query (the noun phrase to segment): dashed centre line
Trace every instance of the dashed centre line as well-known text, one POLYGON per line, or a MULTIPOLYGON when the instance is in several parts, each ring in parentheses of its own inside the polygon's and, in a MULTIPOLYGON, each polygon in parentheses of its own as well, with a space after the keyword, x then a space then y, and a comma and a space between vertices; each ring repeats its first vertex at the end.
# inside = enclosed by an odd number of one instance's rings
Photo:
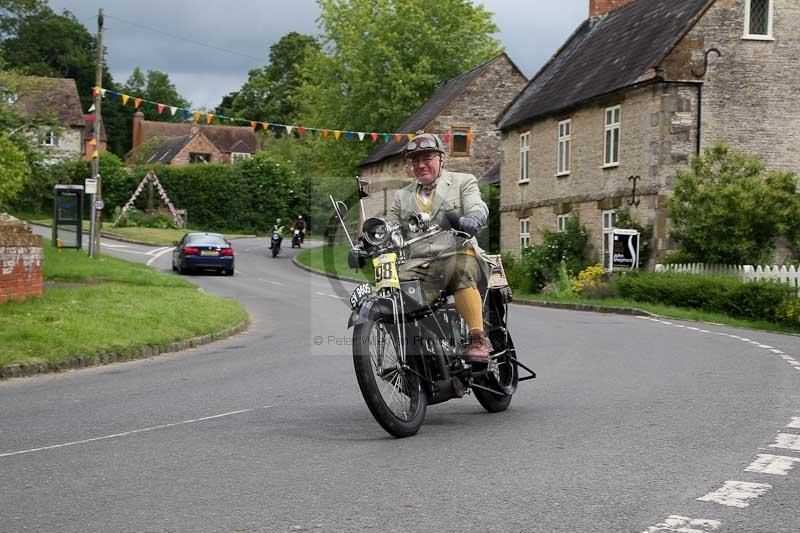
POLYGON ((719 489, 697 499, 697 500, 718 503, 722 505, 743 508, 749 506, 748 500, 754 499, 766 493, 773 486, 763 483, 757 483, 738 481, 726 481, 724 485, 719 489))
POLYGON ((779 456, 768 454, 758 454, 757 459, 746 468, 745 471, 786 476, 790 470, 792 470, 796 463, 800 462, 800 458, 795 457, 779 456))
POLYGON ((717 529, 721 526, 721 522, 717 520, 701 519, 693 519, 688 517, 677 515, 670 515, 665 521, 650 527, 641 533, 677 532, 678 533, 707 533, 717 529))

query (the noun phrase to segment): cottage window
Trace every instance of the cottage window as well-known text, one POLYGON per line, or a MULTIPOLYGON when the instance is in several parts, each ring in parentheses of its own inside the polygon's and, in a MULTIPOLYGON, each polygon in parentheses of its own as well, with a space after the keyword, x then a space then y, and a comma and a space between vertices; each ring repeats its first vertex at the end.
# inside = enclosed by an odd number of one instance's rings
POLYGON ((557 215, 557 230, 558 232, 562 232, 566 231, 567 226, 567 222, 570 215, 568 214, 564 214, 560 215, 557 215))
POLYGON ((621 110, 620 106, 616 106, 605 109, 604 165, 606 167, 619 166, 620 132, 620 116, 621 110))
POLYGON ((773 0, 745 0, 745 19, 744 38, 757 39, 772 39, 773 0))
POLYGON ((558 123, 558 142, 557 165, 557 175, 560 176, 566 175, 570 173, 571 130, 571 120, 569 119, 558 123))
POLYGON ((452 130, 450 156, 470 156, 470 128, 454 127, 452 130))
POLYGON ((520 229, 520 249, 522 250, 530 245, 530 218, 519 219, 520 229))
POLYGON ((237 162, 251 159, 252 154, 251 153, 243 152, 232 152, 231 155, 231 162, 233 163, 237 163, 237 162))
POLYGON ((46 146, 53 147, 58 146, 58 142, 59 140, 55 130, 51 129, 46 131, 43 136, 41 142, 41 146, 46 146))
POLYGON ((613 233, 617 219, 617 213, 613 210, 602 211, 602 228, 603 232, 602 251, 604 268, 608 269, 611 265, 611 254, 613 250, 613 233))
POLYGON ((211 160, 211 153, 203 153, 191 152, 189 160, 190 163, 209 163, 211 160))
POLYGON ((519 183, 529 182, 529 164, 530 142, 530 133, 520 134, 520 155, 519 159, 520 163, 519 170, 519 183))

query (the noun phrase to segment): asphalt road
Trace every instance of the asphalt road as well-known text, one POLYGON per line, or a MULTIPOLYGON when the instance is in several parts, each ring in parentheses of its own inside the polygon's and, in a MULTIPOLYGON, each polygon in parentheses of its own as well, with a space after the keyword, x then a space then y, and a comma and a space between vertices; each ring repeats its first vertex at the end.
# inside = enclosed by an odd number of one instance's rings
MULTIPOLYGON (((304 272, 290 263, 291 249, 275 260, 266 256, 263 239, 236 240, 236 276, 198 275, 190 278, 210 293, 241 300, 254 320, 248 332, 201 348, 145 360, 0 383, 0 531, 317 531, 746 532, 798 532, 800 524, 800 338, 711 325, 516 306, 511 309, 511 330, 522 360, 540 376, 521 384, 508 412, 488 415, 471 396, 430 407, 423 430, 413 438, 393 440, 374 422, 360 396, 352 369, 345 297, 351 286, 304 272)), ((105 251, 170 271, 170 253, 119 243, 105 251)))

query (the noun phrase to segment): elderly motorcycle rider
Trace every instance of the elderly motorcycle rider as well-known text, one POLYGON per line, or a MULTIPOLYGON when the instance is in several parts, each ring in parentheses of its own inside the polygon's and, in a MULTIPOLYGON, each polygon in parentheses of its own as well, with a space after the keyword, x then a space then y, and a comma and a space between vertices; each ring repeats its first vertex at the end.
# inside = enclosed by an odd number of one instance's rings
POLYGON ((428 213, 432 223, 445 226, 452 220, 458 220, 457 227, 462 232, 468 234, 469 238, 448 233, 415 243, 411 248, 407 262, 400 267, 399 277, 404 280, 418 279, 445 289, 454 296, 456 309, 469 326, 469 346, 463 357, 469 363, 487 363, 491 350, 491 346, 484 332, 481 292, 478 287, 484 288, 491 271, 484 253, 478 246, 474 235, 487 224, 488 208, 481 198, 477 180, 472 174, 444 171, 445 155, 442 142, 437 135, 418 131, 405 147, 404 152, 416 179, 413 183, 397 191, 387 219, 392 224, 401 225, 405 234, 409 233, 408 220, 413 213, 428 213))

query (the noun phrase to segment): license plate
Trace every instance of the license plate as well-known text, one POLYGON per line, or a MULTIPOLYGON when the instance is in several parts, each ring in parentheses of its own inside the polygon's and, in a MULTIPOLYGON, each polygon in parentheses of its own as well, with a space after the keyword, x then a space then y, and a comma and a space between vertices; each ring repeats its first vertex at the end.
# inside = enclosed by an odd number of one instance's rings
POLYGON ((357 309, 366 298, 372 293, 372 289, 370 283, 363 283, 355 288, 350 298, 350 304, 352 309, 357 309))
POLYGON ((396 267, 397 257, 396 253, 387 253, 373 259, 373 263, 375 275, 375 284, 376 288, 399 288, 400 286, 396 267))
POLYGON ((206 250, 202 250, 201 253, 202 256, 218 256, 219 254, 219 252, 218 251, 206 250))

